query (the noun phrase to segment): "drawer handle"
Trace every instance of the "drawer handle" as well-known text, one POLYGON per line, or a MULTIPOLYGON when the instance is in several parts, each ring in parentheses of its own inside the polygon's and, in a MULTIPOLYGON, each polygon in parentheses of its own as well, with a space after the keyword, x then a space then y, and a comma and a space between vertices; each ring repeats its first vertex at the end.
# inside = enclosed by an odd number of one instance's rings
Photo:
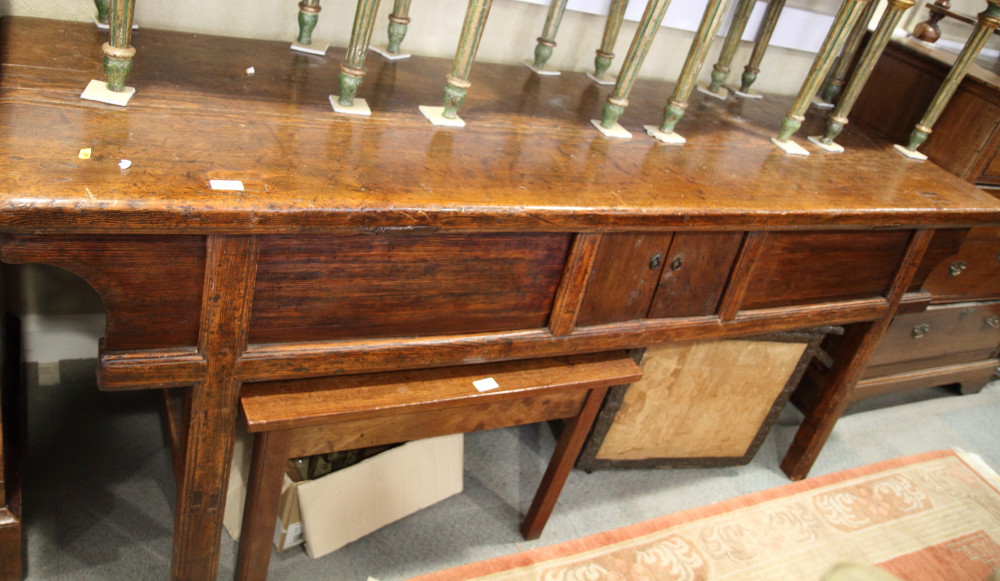
POLYGON ((655 270, 659 268, 662 262, 662 258, 661 254, 657 253, 651 258, 650 265, 650 270, 655 270))
POLYGON ((1000 329, 1000 315, 995 315, 984 319, 984 325, 989 328, 996 329, 1000 329))
POLYGON ((683 266, 683 258, 679 256, 673 260, 670 267, 672 271, 679 271, 683 266))
POLYGON ((924 323, 914 327, 911 332, 912 339, 919 339, 925 336, 930 330, 930 324, 924 323))
POLYGON ((960 261, 958 261, 951 264, 948 269, 949 276, 954 277, 959 276, 967 267, 967 263, 960 261))

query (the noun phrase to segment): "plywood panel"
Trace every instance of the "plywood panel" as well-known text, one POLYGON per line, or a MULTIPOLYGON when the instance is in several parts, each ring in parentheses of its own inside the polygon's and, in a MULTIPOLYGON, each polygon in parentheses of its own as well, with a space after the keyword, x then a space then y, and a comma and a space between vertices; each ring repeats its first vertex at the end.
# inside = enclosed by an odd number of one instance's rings
POLYGON ((689 345, 652 347, 647 350, 643 363, 644 377, 628 389, 621 407, 597 454, 599 460, 638 460, 668 458, 702 458, 741 457, 748 451, 773 405, 794 371, 807 345, 802 343, 751 341, 719 341, 689 345))

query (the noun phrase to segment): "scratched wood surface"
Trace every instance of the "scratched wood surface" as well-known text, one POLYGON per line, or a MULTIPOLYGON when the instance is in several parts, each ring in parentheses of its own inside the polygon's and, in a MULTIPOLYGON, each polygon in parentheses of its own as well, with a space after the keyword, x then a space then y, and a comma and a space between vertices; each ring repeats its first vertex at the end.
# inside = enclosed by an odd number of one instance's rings
MULTIPOLYGON (((3 69, 0 108, 0 229, 9 231, 268 232, 299 232, 317 229, 455 228, 539 230, 572 230, 584 227, 647 228, 652 226, 718 229, 733 225, 786 228, 814 225, 891 226, 933 223, 974 224, 997 212, 997 202, 933 165, 901 161, 886 142, 852 126, 840 138, 848 153, 794 158, 778 152, 768 143, 789 103, 784 99, 716 101, 695 97, 686 114, 684 147, 662 146, 641 135, 640 125, 658 120, 668 84, 639 82, 631 95, 630 118, 638 137, 627 141, 608 140, 595 133, 588 120, 597 117, 606 92, 577 72, 542 80, 524 68, 478 63, 471 79, 475 85, 463 107, 466 129, 434 129, 416 112, 419 104, 437 104, 450 60, 415 57, 401 64, 373 60, 362 92, 374 111, 370 120, 339 116, 330 111, 327 96, 334 91, 341 51, 324 58, 290 52, 286 44, 140 29, 132 40, 141 55, 129 80, 139 91, 127 109, 78 99, 89 78, 100 78, 100 33, 90 24, 5 17, 0 24, 3 69), (247 190, 241 193, 212 191, 207 181, 214 178, 243 179, 247 190), (76 153, 87 146, 94 150, 91 160, 79 160, 76 153), (130 170, 118 169, 120 158, 133 161, 130 170), (60 37, 59 48, 37 39, 60 37)), ((811 115, 801 133, 819 133, 824 116, 811 115)))

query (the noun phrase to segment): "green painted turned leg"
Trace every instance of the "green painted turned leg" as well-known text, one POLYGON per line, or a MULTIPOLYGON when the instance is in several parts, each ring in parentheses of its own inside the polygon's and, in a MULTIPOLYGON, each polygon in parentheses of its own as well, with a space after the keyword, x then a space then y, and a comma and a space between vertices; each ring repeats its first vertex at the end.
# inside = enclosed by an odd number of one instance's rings
POLYGON ((470 0, 468 6, 451 74, 446 79, 443 117, 450 119, 455 119, 471 84, 468 79, 472 64, 475 58, 493 0, 470 0))
POLYGON ((751 56, 742 75, 739 93, 746 95, 750 93, 751 85, 755 82, 760 71, 760 66, 772 36, 781 12, 786 0, 770 0, 760 27, 757 33, 751 56))
POLYGON ((665 110, 664 119, 658 131, 665 134, 672 134, 677 123, 682 118, 713 39, 717 34, 723 18, 728 8, 730 0, 709 0, 692 45, 689 50, 674 92, 665 110))
POLYGON ((867 30, 873 14, 878 5, 877 1, 873 1, 868 4, 849 35, 840 54, 837 58, 832 72, 820 92, 821 99, 828 103, 836 103, 844 86, 846 78, 852 63, 867 30))
POLYGON ((298 5, 299 9, 298 19, 299 31, 297 42, 303 45, 310 45, 312 42, 312 34, 317 24, 319 12, 321 11, 320 0, 301 0, 298 5))
POLYGON ((600 126, 606 129, 612 128, 624 112, 628 104, 627 98, 636 80, 639 71, 671 0, 650 0, 647 4, 643 15, 631 45, 625 58, 615 86, 603 108, 600 126))
POLYGON ((611 64, 614 57, 613 51, 624 17, 625 10, 628 4, 628 0, 612 0, 604 30, 601 47, 596 52, 595 61, 595 70, 592 77, 599 81, 603 80, 605 75, 611 64))
POLYGON ((549 7, 546 19, 541 36, 537 38, 537 43, 534 53, 534 59, 532 67, 537 70, 542 69, 552 55, 553 49, 556 46, 555 37, 558 31, 566 6, 568 0, 553 0, 549 7))
POLYGON ((357 91, 361 84, 366 73, 364 64, 370 41, 379 4, 379 0, 358 0, 357 8, 347 52, 339 77, 339 94, 338 103, 346 108, 352 106, 357 91))
POLYGON ((410 6, 410 0, 395 0, 393 11, 389 16, 388 35, 389 40, 387 50, 390 54, 399 54, 401 43, 405 37, 410 19, 408 15, 410 6))
POLYGON ((836 56, 842 48, 848 33, 860 16, 866 3, 872 0, 844 0, 819 51, 791 109, 782 122, 777 136, 771 140, 782 147, 799 128, 812 98, 817 92, 819 86, 828 73, 836 56))
POLYGON ((104 55, 103 64, 109 90, 119 92, 125 90, 125 80, 131 71, 135 49, 130 45, 134 7, 134 0, 110 0, 109 23, 109 41, 103 44, 102 49, 104 55))
POLYGON ((109 10, 110 12, 109 0, 95 0, 95 4, 97 9, 97 20, 102 24, 109 24, 109 10))
MULTIPOLYGON (((873 69, 905 11, 915 4, 915 0, 888 0, 888 6, 859 60, 854 72, 830 117, 824 134, 820 139, 810 138, 810 140, 831 151, 842 151, 842 147, 836 145, 834 141, 848 122, 848 115, 869 78, 873 69)), ((842 57, 846 54, 846 49, 842 57)))
POLYGON ((979 53, 989 37, 1000 25, 1000 0, 988 0, 987 9, 978 15, 976 26, 932 101, 920 122, 916 126, 906 146, 896 145, 896 149, 908 157, 922 159, 926 158, 916 150, 929 136, 935 123, 963 79, 970 65, 979 53))
POLYGON ((713 68, 711 75, 711 82, 706 89, 713 93, 720 93, 728 77, 731 64, 757 0, 739 0, 735 15, 720 53, 719 59, 713 68))

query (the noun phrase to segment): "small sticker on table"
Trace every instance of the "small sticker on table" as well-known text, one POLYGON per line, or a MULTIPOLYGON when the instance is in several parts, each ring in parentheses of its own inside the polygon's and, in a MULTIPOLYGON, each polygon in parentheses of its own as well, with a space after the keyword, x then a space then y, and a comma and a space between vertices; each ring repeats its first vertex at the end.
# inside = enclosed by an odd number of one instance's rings
POLYGON ((211 190, 244 191, 244 186, 242 181, 238 180, 231 180, 211 179, 210 184, 211 190))
POLYGON ((81 148, 78 155, 79 159, 90 159, 92 154, 92 148, 81 148))
POLYGON ((492 378, 485 378, 479 380, 473 381, 473 384, 478 391, 482 392, 488 391, 499 388, 499 384, 492 378))

